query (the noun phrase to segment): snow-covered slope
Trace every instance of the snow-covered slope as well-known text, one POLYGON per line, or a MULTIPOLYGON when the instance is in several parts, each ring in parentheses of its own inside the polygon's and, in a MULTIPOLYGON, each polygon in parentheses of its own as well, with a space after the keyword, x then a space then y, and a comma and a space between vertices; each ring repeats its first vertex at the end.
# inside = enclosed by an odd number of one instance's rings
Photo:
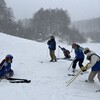
MULTIPOLYGON (((20 84, 15 83, 15 84, 10 83, 6 80, 1 80, 0 85, 0 100, 91 100, 99 100, 100 98, 100 94, 95 92, 95 90, 100 89, 100 84, 97 79, 96 77, 95 81, 96 82, 92 84, 88 83, 85 83, 84 80, 87 79, 89 73, 83 75, 79 75, 74 82, 67 87, 67 85, 66 81, 73 77, 68 77, 68 73, 71 73, 71 67, 69 71, 68 69, 69 65, 70 67, 71 61, 63 60, 57 60, 59 61, 53 63, 48 61, 50 60, 49 54, 48 47, 46 43, 40 43, 24 39, 3 34, 4 33, 0 33, 0 62, 7 54, 11 54, 15 57, 14 58, 12 65, 12 69, 14 70, 15 74, 13 77, 31 79, 31 83, 27 84, 24 83, 20 84)), ((86 47, 88 47, 99 54, 100 54, 100 49, 99 51, 100 44, 93 44, 86 43, 88 44, 81 44, 81 46, 86 47)), ((57 57, 63 57, 63 53, 62 52, 58 47, 58 45, 64 46, 68 49, 71 50, 71 46, 69 46, 66 44, 57 43, 57 47, 56 54, 57 57)), ((73 58, 74 56, 74 52, 72 52, 71 54, 73 58)), ((77 67, 78 72, 80 70, 78 66, 77 67)), ((86 64, 87 61, 85 60, 84 64, 86 64)))

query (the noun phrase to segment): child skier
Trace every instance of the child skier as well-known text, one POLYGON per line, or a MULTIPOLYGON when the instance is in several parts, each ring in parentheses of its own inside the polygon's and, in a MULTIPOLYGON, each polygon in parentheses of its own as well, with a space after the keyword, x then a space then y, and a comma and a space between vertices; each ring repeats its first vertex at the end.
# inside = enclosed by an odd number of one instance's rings
POLYGON ((13 57, 12 55, 7 55, 5 58, 5 60, 4 58, 0 64, 0 78, 2 79, 3 78, 7 78, 12 77, 14 73, 12 69, 11 70, 11 65, 13 57))

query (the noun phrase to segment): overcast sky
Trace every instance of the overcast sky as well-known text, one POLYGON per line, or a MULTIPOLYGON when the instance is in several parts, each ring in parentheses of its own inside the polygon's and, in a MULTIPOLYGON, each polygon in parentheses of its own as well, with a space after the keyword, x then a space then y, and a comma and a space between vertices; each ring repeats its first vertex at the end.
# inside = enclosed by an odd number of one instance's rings
POLYGON ((11 7, 13 9, 15 18, 17 19, 32 18, 32 15, 36 12, 41 8, 45 8, 43 9, 50 8, 63 8, 65 10, 66 8, 70 16, 72 21, 80 20, 83 19, 87 19, 91 18, 100 17, 100 0, 5 0, 5 1, 7 5, 7 7, 11 7))

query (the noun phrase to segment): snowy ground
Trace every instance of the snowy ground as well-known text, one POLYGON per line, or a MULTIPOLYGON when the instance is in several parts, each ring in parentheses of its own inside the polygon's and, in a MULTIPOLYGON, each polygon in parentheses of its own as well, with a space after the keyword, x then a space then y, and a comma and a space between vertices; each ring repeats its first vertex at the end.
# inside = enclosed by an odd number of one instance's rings
MULTIPOLYGON (((95 79, 95 83, 85 83, 84 80, 87 79, 89 73, 83 75, 79 75, 75 81, 67 87, 67 85, 66 81, 70 80, 71 76, 68 76, 68 73, 71 73, 71 68, 69 71, 68 68, 71 63, 71 61, 63 60, 59 60, 56 62, 49 62, 50 59, 49 54, 48 48, 46 43, 40 43, 28 40, 15 37, 7 35, 0 33, 0 61, 2 61, 7 54, 11 54, 15 57, 14 58, 12 65, 12 69, 14 70, 15 74, 13 77, 20 78, 24 78, 31 79, 31 83, 28 84, 22 83, 17 84, 17 83, 14 84, 10 83, 6 80, 1 80, 0 85, 0 100, 91 100, 99 100, 100 98, 100 92, 94 92, 98 89, 100 89, 100 84, 97 79, 96 77, 95 79)), ((81 44, 81 46, 86 47, 88 47, 100 55, 100 48, 99 50, 100 44, 94 43, 87 43, 85 44, 81 44)), ((62 52, 58 47, 58 45, 64 46, 65 47, 70 50, 71 50, 71 46, 69 46, 66 44, 57 43, 57 47, 56 54, 57 57, 63 57, 63 53, 62 52)), ((73 53, 72 51, 71 56, 74 57, 74 52, 73 53)), ((85 58, 84 64, 86 64, 87 60, 85 58)), ((78 66, 77 67, 77 71, 79 71, 80 70, 78 66)))

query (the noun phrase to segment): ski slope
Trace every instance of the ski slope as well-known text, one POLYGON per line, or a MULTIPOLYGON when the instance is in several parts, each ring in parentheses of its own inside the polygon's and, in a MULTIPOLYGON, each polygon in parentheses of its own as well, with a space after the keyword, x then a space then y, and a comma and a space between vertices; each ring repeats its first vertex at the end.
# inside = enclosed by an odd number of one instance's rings
MULTIPOLYGON (((13 77, 18 78, 26 78, 31 80, 31 83, 10 83, 6 80, 1 80, 0 85, 0 100, 91 100, 100 100, 100 92, 94 92, 99 89, 100 89, 100 84, 98 81, 97 76, 95 79, 95 83, 88 83, 84 82, 87 78, 89 73, 84 74, 78 76, 67 88, 67 84, 66 82, 72 78, 72 76, 68 76, 68 73, 71 73, 71 67, 69 71, 68 69, 69 65, 70 67, 71 61, 63 60, 59 60, 56 62, 49 62, 50 59, 49 54, 48 47, 46 43, 40 43, 33 41, 16 37, 0 33, 0 63, 2 60, 8 54, 12 54, 14 57, 12 65, 12 69, 14 70, 15 74, 13 77)), ((83 44, 79 44, 84 47, 88 47, 100 55, 100 43, 87 43, 83 44)), ((56 55, 58 57, 63 57, 63 53, 62 52, 58 47, 58 45, 63 46, 71 51, 71 46, 66 44, 64 44, 57 42, 57 46, 56 55)), ((74 57, 74 52, 71 52, 71 56, 74 57)), ((80 70, 78 66, 77 67, 77 72, 81 71, 80 70)), ((85 58, 84 64, 88 63, 87 62, 87 60, 85 58)))

